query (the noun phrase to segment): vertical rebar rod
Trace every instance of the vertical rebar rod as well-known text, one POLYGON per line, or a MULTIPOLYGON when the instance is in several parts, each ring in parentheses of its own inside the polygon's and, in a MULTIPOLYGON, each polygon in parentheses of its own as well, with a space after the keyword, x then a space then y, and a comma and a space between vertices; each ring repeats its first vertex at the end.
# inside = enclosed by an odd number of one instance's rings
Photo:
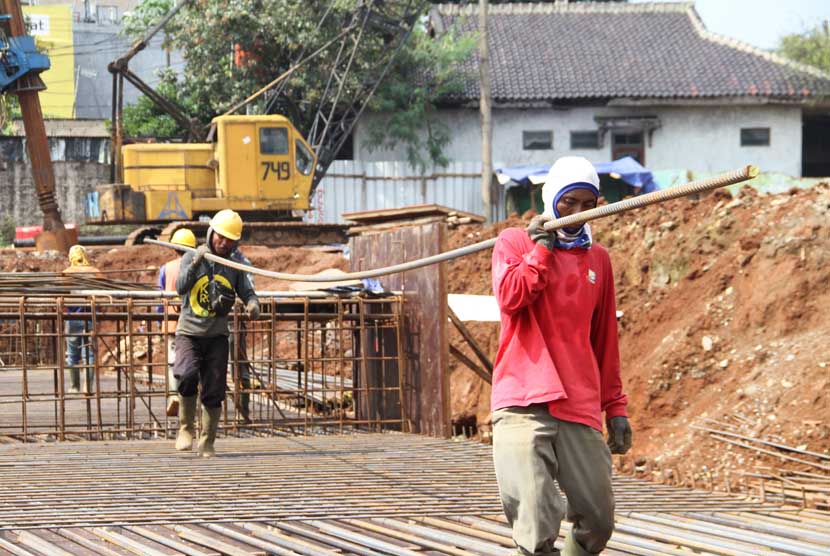
MULTIPOLYGON (((309 425, 309 416, 311 412, 307 409, 310 407, 313 411, 313 404, 309 400, 309 375, 312 370, 310 365, 309 356, 309 340, 310 334, 309 309, 309 299, 305 298, 303 304, 303 322, 302 326, 303 348, 302 346, 304 375, 303 388, 303 399, 306 409, 304 413, 304 435, 310 435, 309 425)), ((313 415, 310 422, 313 426, 313 415)))
MULTIPOLYGON (((345 383, 344 376, 345 370, 342 359, 337 367, 337 374, 335 378, 335 382, 337 386, 339 401, 338 405, 339 429, 341 435, 344 430, 345 408, 345 383)), ((343 318, 344 308, 343 303, 337 303, 337 310, 336 332, 337 352, 340 354, 345 354, 343 335, 345 323, 343 318)), ((353 405, 354 403, 354 395, 352 394, 353 405)))
POLYGON ((404 352, 404 346, 402 338, 403 334, 403 327, 402 304, 398 299, 393 304, 395 316, 396 335, 396 339, 398 362, 399 390, 401 417, 401 432, 412 432, 412 426, 407 426, 408 418, 406 399, 407 392, 408 390, 405 385, 406 375, 406 358, 404 352))
POLYGON ((25 297, 21 297, 19 303, 19 313, 21 337, 22 363, 22 383, 23 393, 21 406, 23 430, 23 435, 24 439, 28 439, 28 419, 26 402, 28 381, 27 382, 28 370, 28 361, 27 352, 28 354, 25 313, 25 297))
POLYGON ((95 297, 91 296, 90 302, 92 329, 92 334, 90 340, 90 345, 93 355, 93 368, 95 385, 96 407, 96 421, 98 433, 98 439, 103 439, 103 421, 101 391, 101 372, 100 359, 98 351, 98 333, 97 306, 95 297))
MULTIPOLYGON (((127 428, 131 431, 135 428, 135 394, 134 349, 133 322, 133 298, 127 298, 127 319, 126 323, 127 331, 127 345, 129 349, 127 375, 129 395, 128 399, 127 416, 127 428)), ((128 431, 127 438, 134 438, 133 433, 128 431)))
POLYGON ((170 335, 168 329, 169 328, 170 306, 169 299, 165 296, 162 300, 162 307, 163 319, 160 324, 160 329, 163 339, 163 351, 162 355, 164 362, 164 379, 163 379, 165 395, 164 425, 165 431, 164 435, 166 438, 169 434, 171 423, 166 411, 167 403, 167 397, 170 396, 171 386, 169 379, 172 371, 169 366, 170 364, 169 356, 170 350, 170 335))
POLYGON ((367 415, 367 420, 369 425, 368 429, 372 430, 374 426, 373 419, 374 415, 373 408, 372 399, 369 382, 368 364, 366 358, 366 354, 368 347, 367 336, 365 324, 365 313, 363 299, 359 297, 358 301, 359 317, 359 329, 358 333, 360 337, 360 361, 361 385, 360 389, 365 391, 365 395, 367 415))

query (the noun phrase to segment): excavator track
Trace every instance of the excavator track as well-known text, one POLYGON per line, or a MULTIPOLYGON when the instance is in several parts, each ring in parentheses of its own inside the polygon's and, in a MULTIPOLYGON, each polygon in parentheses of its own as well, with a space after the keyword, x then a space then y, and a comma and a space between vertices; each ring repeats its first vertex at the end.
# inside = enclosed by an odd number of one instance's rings
MULTIPOLYGON (((348 242, 349 225, 336 223, 309 223, 297 221, 281 221, 277 222, 244 222, 242 241, 247 244, 277 247, 284 246, 305 246, 339 244, 348 242)), ((166 225, 157 236, 160 241, 169 241, 177 229, 188 228, 199 238, 204 238, 209 226, 209 222, 195 221, 178 221, 166 225)))

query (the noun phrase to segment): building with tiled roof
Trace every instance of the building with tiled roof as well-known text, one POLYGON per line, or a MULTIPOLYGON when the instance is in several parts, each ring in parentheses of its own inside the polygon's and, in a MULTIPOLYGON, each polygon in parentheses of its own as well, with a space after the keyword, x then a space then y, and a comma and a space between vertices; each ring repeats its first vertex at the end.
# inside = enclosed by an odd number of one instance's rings
MULTIPOLYGON (((491 62, 493 113, 493 153, 495 165, 545 164, 562 155, 578 154, 598 163, 630 154, 652 169, 688 169, 700 172, 718 172, 753 162, 765 170, 793 175, 830 175, 830 154, 821 142, 830 132, 830 75, 706 30, 692 3, 558 3, 502 4, 490 7, 488 35, 491 62)), ((469 77, 460 96, 446 101, 440 119, 453 130, 453 138, 445 153, 456 161, 480 160, 478 57, 476 52, 464 64, 463 70, 469 77)), ((453 28, 463 32, 478 32, 478 5, 437 5, 430 15, 430 24, 437 34, 453 28)), ((367 151, 360 148, 360 129, 357 136, 357 157, 366 160, 403 159, 402 151, 367 151)))

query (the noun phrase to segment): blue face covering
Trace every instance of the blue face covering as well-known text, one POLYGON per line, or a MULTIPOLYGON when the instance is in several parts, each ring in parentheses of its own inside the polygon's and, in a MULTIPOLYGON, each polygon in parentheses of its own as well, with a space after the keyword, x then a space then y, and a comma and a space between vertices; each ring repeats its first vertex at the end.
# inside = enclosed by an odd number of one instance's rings
MULTIPOLYGON (((556 231, 557 237, 554 244, 555 248, 568 249, 580 248, 589 249, 592 244, 592 236, 590 227, 587 223, 576 229, 559 229, 556 231)), ((561 216, 557 208, 557 204, 563 195, 571 191, 578 189, 584 189, 590 191, 598 198, 599 192, 593 184, 582 182, 577 182, 564 187, 556 193, 552 202, 552 207, 553 213, 556 218, 560 218, 561 216)))

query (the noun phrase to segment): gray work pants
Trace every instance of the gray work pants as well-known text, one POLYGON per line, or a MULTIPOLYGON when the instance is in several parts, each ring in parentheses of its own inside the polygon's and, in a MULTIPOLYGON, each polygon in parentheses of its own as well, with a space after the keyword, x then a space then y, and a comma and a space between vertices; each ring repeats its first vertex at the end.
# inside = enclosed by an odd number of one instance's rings
POLYGON ((573 525, 562 554, 569 556, 587 556, 601 553, 610 538, 614 527, 614 500, 611 481, 612 464, 610 452, 600 432, 586 425, 559 420, 550 415, 545 403, 527 407, 514 407, 497 410, 493 415, 494 430, 493 445, 494 464, 504 512, 513 530, 513 538, 520 554, 559 555, 552 542, 557 538, 562 518, 566 515, 573 525), (567 495, 567 507, 560 494, 556 481, 567 495))

